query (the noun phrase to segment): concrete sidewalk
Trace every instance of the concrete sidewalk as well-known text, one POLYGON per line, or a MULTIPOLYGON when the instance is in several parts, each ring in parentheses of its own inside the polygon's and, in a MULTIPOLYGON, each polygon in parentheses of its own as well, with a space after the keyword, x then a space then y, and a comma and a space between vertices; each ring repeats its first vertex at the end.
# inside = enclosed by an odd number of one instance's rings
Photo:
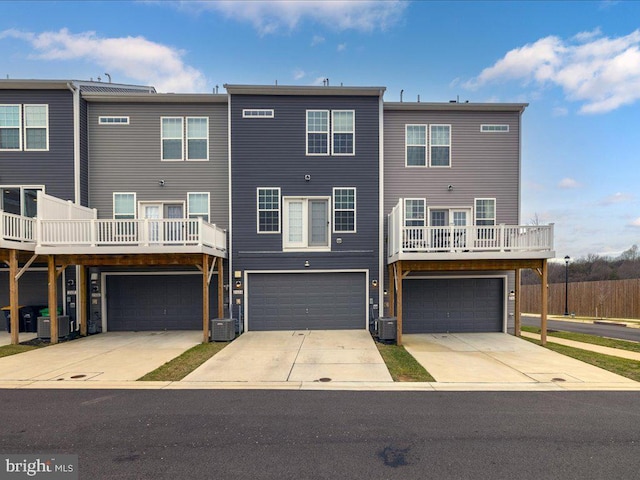
MULTIPOLYGON (((547 341, 550 342, 585 350, 591 351, 607 355, 614 356, 631 360, 635 360, 640 362, 640 353, 615 348, 596 345, 588 343, 580 342, 547 335, 547 341)), ((525 337, 540 340, 540 335, 527 332, 521 332, 521 336, 525 337)))
MULTIPOLYGON (((0 346, 5 346, 11 344, 11 334, 5 330, 0 331, 0 346)), ((20 342, 26 342, 31 340, 37 337, 37 333, 31 332, 20 332, 19 339, 20 342)))

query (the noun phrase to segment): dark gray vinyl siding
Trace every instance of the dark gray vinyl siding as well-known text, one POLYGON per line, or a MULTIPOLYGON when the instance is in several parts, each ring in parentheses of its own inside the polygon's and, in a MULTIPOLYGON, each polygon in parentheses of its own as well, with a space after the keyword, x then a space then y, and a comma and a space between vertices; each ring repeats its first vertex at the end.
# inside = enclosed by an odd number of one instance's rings
MULTIPOLYGON (((21 276, 18 283, 19 303, 20 306, 46 306, 48 303, 48 273, 45 268, 38 270, 30 269, 21 276)), ((9 273, 7 269, 0 269, 0 307, 9 306, 9 273)), ((63 290, 63 277, 61 274, 58 278, 57 294, 58 292, 58 306, 62 308, 63 290)), ((0 315, 0 329, 4 328, 4 311, 0 315)))
POLYGON ((379 108, 378 97, 348 97, 231 95, 232 123, 233 270, 276 270, 304 268, 305 259, 309 261, 311 269, 368 269, 372 278, 378 278, 379 238, 378 232, 379 172, 379 108), (293 196, 307 197, 314 196, 333 197, 332 187, 355 187, 357 199, 357 233, 330 233, 331 252, 283 252, 283 234, 258 234, 256 224, 257 209, 256 194, 258 187, 280 187, 282 197, 293 196), (306 113, 308 109, 331 110, 355 110, 355 156, 306 156, 306 113), (242 109, 265 108, 274 109, 275 119, 242 119, 242 109), (310 175, 311 181, 305 181, 305 175, 310 175), (340 237, 343 243, 335 242, 340 237))
POLYGON ((87 103, 84 99, 80 99, 80 186, 81 204, 87 206, 89 201, 89 183, 88 150, 89 141, 88 136, 87 111, 88 112, 87 103))
POLYGON ((227 104, 168 104, 96 103, 90 102, 88 106, 90 206, 98 209, 99 218, 111 218, 113 214, 113 192, 136 192, 138 201, 185 201, 185 215, 187 192, 210 192, 210 221, 224 228, 228 228, 228 191, 227 104), (161 162, 161 118, 165 116, 207 116, 209 120, 209 161, 161 162), (98 116, 130 116, 130 125, 98 125, 98 116), (159 180, 165 180, 165 187, 159 186, 159 180))
POLYGON ((385 219, 400 198, 426 198, 427 206, 452 207, 474 207, 474 198, 496 198, 496 222, 514 225, 519 224, 520 126, 520 115, 516 112, 486 112, 402 111, 384 110, 385 145, 384 150, 384 192, 385 198, 384 207, 385 219), (451 124, 451 168, 405 167, 405 128, 406 124, 451 124), (480 133, 481 124, 509 124, 509 133, 480 133), (454 186, 452 191, 447 190, 448 185, 454 186))
POLYGON ((45 185, 47 193, 66 200, 74 200, 74 161, 73 140, 74 136, 73 117, 73 101, 71 91, 61 90, 42 91, 38 90, 0 90, 0 104, 47 104, 49 108, 49 151, 0 151, 0 183, 4 185, 45 185))

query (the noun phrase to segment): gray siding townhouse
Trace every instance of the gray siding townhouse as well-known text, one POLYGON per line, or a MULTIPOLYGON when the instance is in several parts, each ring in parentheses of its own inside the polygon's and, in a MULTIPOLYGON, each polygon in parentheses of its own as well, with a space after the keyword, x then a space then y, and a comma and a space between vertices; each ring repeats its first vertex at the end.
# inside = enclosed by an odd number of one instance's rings
POLYGON ((482 332, 504 332, 515 329, 516 278, 522 268, 546 269, 546 259, 552 257, 552 227, 520 227, 521 116, 527 104, 476 104, 451 102, 447 103, 386 103, 384 107, 384 208, 387 239, 385 252, 388 288, 387 312, 398 317, 399 340, 403 333, 482 332))
POLYGON ((322 329, 366 329, 377 312, 381 299, 381 252, 380 193, 382 87, 310 87, 225 85, 230 98, 231 178, 231 223, 230 248, 232 252, 230 271, 234 316, 242 315, 245 330, 322 329))
MULTIPOLYGON (((154 245, 163 245, 155 249, 168 261, 163 265, 148 265, 141 261, 126 265, 112 258, 110 264, 91 268, 89 275, 98 280, 102 303, 90 307, 91 315, 101 318, 101 331, 134 330, 195 330, 203 328, 202 273, 189 259, 171 262, 171 257, 180 254, 200 221, 215 225, 219 234, 228 228, 229 209, 228 140, 227 95, 167 94, 121 94, 92 92, 83 95, 88 103, 89 163, 89 206, 96 209, 98 219, 149 221, 147 225, 140 223, 148 237, 148 252, 153 252, 154 245)), ((225 281, 215 271, 211 274, 208 307, 214 318, 220 302, 218 284, 225 281)), ((124 230, 121 235, 123 243, 137 232, 124 230)), ((137 252, 143 258, 146 250, 137 252)))

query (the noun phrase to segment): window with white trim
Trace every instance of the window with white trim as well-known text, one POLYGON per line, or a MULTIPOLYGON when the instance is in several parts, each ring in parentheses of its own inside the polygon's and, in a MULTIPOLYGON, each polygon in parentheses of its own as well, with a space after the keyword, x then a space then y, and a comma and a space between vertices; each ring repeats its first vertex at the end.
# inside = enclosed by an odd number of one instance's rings
POLYGON ((162 160, 183 160, 184 141, 183 134, 183 117, 163 117, 161 133, 162 137, 162 160))
POLYGON ((100 116, 98 119, 98 123, 101 125, 129 125, 131 119, 127 116, 100 116))
POLYGON ((0 186, 0 209, 7 213, 29 217, 36 217, 37 213, 37 191, 44 191, 44 186, 0 186))
POLYGON ((430 125, 430 166, 435 167, 450 167, 451 125, 430 125))
POLYGON ((337 187, 333 189, 333 216, 334 214, 333 229, 334 233, 356 233, 356 188, 337 187))
POLYGON ((24 105, 24 117, 25 139, 25 150, 37 150, 44 151, 48 150, 48 105, 24 105))
POLYGON ((307 155, 329 155, 329 110, 308 110, 306 113, 306 120, 307 136, 306 140, 307 146, 307 155))
POLYGON ((243 109, 242 114, 243 118, 274 118, 274 109, 243 109))
POLYGON ((284 209, 283 220, 283 249, 309 249, 330 250, 329 237, 329 199, 316 197, 302 198, 284 197, 283 202, 284 209))
POLYGON ((332 155, 354 155, 355 131, 355 112, 352 110, 332 110, 332 155))
POLYGON ((167 161, 204 161, 209 160, 209 138, 208 117, 162 117, 161 120, 161 139, 162 160, 167 161))
POLYGON ((418 166, 427 166, 427 125, 405 125, 405 131, 406 159, 405 164, 407 167, 418 166))
POLYGON ((475 198, 475 225, 483 226, 496 224, 496 200, 492 198, 475 198))
POLYGON ((509 125, 502 125, 486 124, 482 124, 481 127, 480 131, 484 133, 498 133, 509 132, 509 125))
POLYGON ((202 218, 204 221, 209 222, 210 214, 210 192, 189 192, 187 195, 187 202, 188 218, 202 218))
POLYGON ((425 217, 426 203, 425 199, 405 199, 404 204, 404 226, 425 226, 425 217))
POLYGON ((136 193, 128 192, 113 192, 113 215, 114 219, 136 219, 136 193))
POLYGON ((187 117, 187 151, 186 160, 208 160, 209 143, 208 136, 208 117, 187 117))
POLYGON ((0 150, 22 150, 21 120, 21 105, 0 105, 0 150))
POLYGON ((271 188, 257 188, 257 233, 280 233, 280 188, 275 187, 271 188))

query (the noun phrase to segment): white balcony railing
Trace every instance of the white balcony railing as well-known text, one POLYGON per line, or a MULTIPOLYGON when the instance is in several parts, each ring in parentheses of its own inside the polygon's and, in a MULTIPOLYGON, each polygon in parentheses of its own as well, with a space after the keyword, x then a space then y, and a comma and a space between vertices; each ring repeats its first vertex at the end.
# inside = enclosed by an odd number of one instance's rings
POLYGON ((401 202, 396 206, 388 216, 388 256, 393 257, 406 253, 415 253, 434 254, 434 259, 440 253, 499 252, 510 252, 514 254, 521 252, 549 252, 553 250, 553 224, 548 225, 522 226, 503 225, 469 226, 404 226, 404 219, 401 202))
POLYGON ((35 236, 36 228, 35 219, 33 218, 8 213, 0 210, 0 239, 17 242, 35 242, 35 236))
POLYGON ((199 218, 194 219, 99 219, 37 220, 38 240, 37 247, 95 247, 97 252, 103 247, 131 246, 136 247, 152 247, 195 246, 211 248, 222 252, 226 252, 226 231, 199 218))

